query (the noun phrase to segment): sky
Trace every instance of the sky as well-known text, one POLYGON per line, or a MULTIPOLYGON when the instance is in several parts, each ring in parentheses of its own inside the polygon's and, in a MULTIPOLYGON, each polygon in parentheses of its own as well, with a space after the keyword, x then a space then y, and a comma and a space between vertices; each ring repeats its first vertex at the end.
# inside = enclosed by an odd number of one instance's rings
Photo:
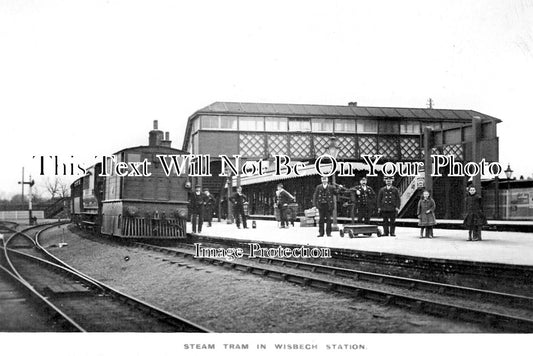
POLYGON ((509 162, 516 175, 533 176, 531 153, 533 74, 533 1, 290 1, 54 1, 0 0, 0 199, 19 193, 22 166, 40 183, 39 162, 33 156, 59 155, 64 162, 93 164, 93 157, 112 153, 124 147, 146 144, 153 120, 157 119, 162 130, 170 132, 174 147, 181 148, 187 118, 196 111, 216 101, 266 102, 345 105, 352 100, 363 106, 425 107, 429 97, 433 99, 435 108, 470 109, 499 118, 500 162, 506 167, 509 162))

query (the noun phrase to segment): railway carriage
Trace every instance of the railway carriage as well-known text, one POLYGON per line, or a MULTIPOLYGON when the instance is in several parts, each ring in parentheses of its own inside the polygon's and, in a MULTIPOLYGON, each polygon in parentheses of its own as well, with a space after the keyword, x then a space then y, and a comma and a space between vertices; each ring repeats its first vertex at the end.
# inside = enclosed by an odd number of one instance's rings
POLYGON ((95 229, 100 226, 101 206, 101 202, 103 194, 103 188, 104 178, 100 176, 101 168, 101 164, 99 163, 87 169, 86 175, 78 179, 71 184, 71 199, 70 204, 71 218, 78 226, 82 226, 88 228, 95 229))

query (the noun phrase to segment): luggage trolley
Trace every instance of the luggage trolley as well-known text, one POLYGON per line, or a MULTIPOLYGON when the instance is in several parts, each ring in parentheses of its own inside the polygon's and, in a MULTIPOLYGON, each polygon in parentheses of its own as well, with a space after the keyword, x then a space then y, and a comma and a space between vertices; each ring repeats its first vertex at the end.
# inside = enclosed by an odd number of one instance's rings
POLYGON ((344 237, 346 234, 349 238, 370 237, 375 233, 378 238, 382 235, 380 230, 377 225, 355 224, 344 224, 343 228, 339 229, 340 237, 344 237))

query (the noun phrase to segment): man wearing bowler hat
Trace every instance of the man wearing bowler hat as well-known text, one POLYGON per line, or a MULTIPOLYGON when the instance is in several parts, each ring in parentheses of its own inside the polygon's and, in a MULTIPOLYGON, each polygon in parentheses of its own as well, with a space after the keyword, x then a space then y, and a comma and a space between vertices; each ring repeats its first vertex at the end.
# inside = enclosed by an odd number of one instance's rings
POLYGON ((398 189, 392 185, 394 178, 391 176, 387 176, 384 178, 386 185, 380 189, 378 194, 377 201, 378 213, 380 213, 383 219, 384 236, 395 236, 395 220, 400 208, 400 194, 398 189))

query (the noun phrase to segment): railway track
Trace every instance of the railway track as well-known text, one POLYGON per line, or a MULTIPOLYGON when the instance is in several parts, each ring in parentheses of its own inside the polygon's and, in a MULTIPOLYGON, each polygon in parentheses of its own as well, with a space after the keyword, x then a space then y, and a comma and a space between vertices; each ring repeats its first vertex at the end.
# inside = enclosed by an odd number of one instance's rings
POLYGON ((360 297, 422 312, 432 315, 488 325, 505 331, 522 332, 533 332, 533 298, 525 296, 502 293, 486 290, 458 286, 415 279, 328 266, 293 260, 273 258, 261 258, 233 260, 206 258, 196 258, 190 248, 170 248, 137 242, 129 242, 130 245, 184 259, 193 259, 260 276, 286 281, 300 285, 343 294, 354 297, 360 297))
MULTIPOLYGON (((11 230, 12 234, 3 243, 2 270, 8 273, 27 289, 31 291, 43 301, 55 319, 60 319, 66 330, 73 331, 106 332, 110 331, 125 332, 209 332, 209 330, 178 316, 166 312, 158 308, 116 290, 76 270, 54 257, 39 244, 39 236, 41 232, 58 225, 54 224, 43 228, 42 226, 28 228, 21 231, 11 230), (28 252, 22 252, 20 244, 17 249, 10 248, 10 242, 22 235, 28 243, 28 252), (30 236, 30 230, 37 230, 35 237, 30 236), (30 248, 33 242, 36 248, 30 248)), ((4 225, 5 230, 11 228, 4 225)))

